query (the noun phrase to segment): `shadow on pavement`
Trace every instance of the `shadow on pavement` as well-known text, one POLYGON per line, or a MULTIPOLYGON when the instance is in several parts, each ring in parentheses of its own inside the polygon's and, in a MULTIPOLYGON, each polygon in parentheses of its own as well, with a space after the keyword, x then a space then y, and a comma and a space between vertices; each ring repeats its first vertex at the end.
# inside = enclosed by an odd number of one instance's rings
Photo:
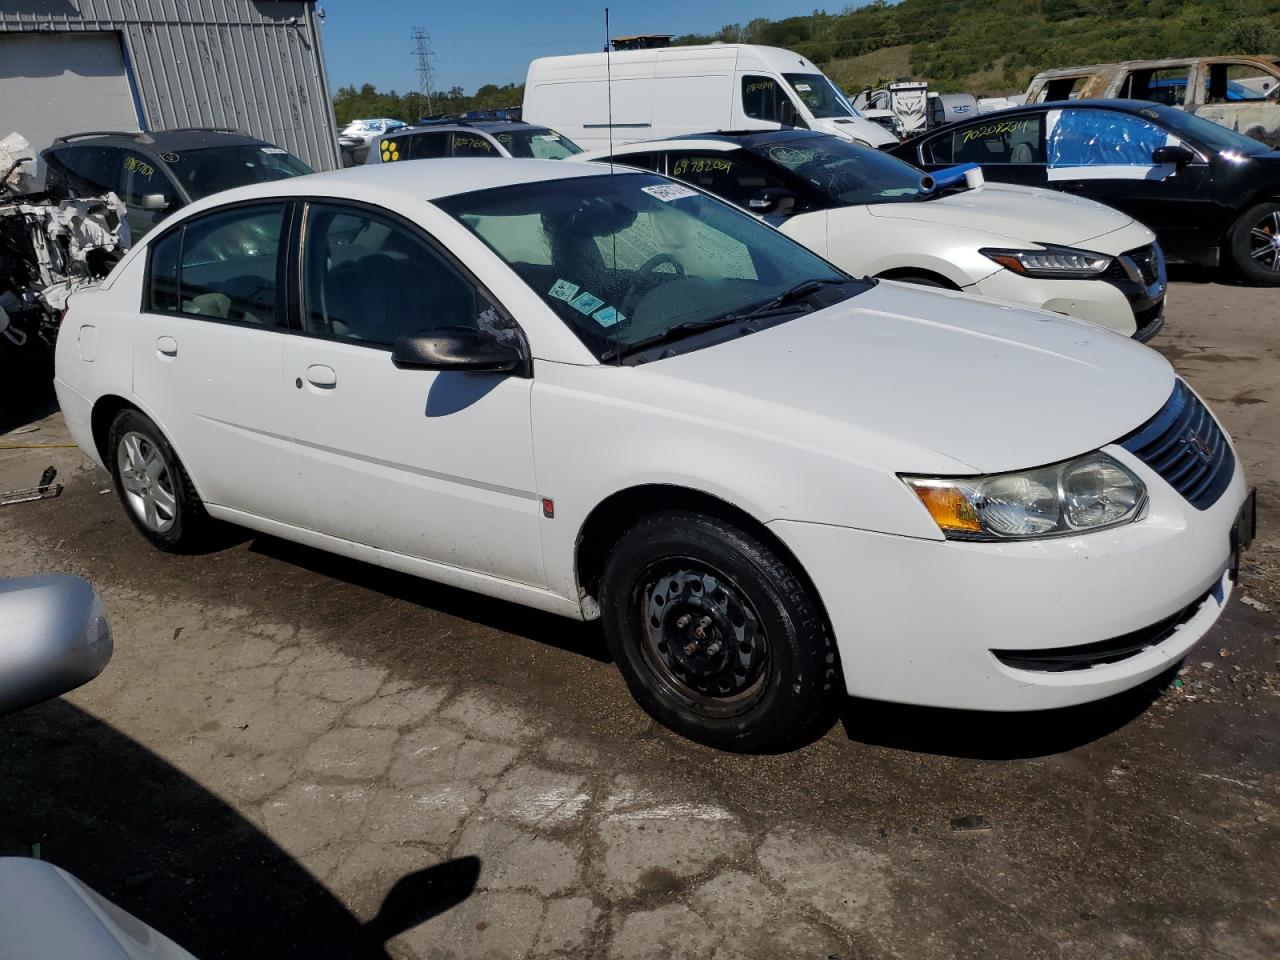
POLYGON ((848 698, 839 718, 849 739, 871 745, 967 759, 998 760, 1027 759, 1055 754, 1078 748, 1117 731, 1145 712, 1158 698, 1182 664, 1178 663, 1143 685, 1101 701, 1055 710, 999 713, 919 707, 848 698))
POLYGON ((473 893, 481 863, 473 856, 442 862, 401 877, 386 894, 376 918, 363 925, 320 882, 237 812, 152 752, 61 699, 0 720, 0 855, 38 855, 70 872, 201 959, 223 958, 339 957, 354 960, 383 960, 386 940, 455 906, 473 893))
POLYGON ((325 577, 426 609, 528 639, 603 663, 613 662, 596 626, 420 578, 268 536, 256 536, 252 539, 250 551, 325 577))

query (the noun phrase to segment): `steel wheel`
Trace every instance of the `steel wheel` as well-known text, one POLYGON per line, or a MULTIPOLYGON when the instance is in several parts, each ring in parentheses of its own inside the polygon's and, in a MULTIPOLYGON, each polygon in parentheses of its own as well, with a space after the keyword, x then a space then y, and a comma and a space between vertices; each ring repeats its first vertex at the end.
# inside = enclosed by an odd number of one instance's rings
POLYGON ((122 436, 117 446, 117 467, 126 502, 146 528, 157 533, 165 533, 172 529, 176 521, 178 509, 173 478, 169 467, 160 451, 146 435, 131 430, 122 436))
POLYGON ((1280 273, 1280 210, 1270 210, 1250 229, 1250 257, 1253 262, 1275 273, 1280 273))
POLYGON ((641 651, 647 666, 669 691, 704 715, 721 717, 737 715, 750 708, 764 692, 769 656, 768 640, 756 612, 742 590, 729 578, 689 560, 676 560, 676 566, 650 571, 637 599, 646 628, 641 651))

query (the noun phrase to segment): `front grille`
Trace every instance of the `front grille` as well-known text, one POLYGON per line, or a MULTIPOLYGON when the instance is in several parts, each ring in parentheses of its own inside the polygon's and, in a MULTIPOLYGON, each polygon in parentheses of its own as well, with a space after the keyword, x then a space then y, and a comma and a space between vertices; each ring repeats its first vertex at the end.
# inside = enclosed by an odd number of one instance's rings
POLYGON ((1134 311, 1136 328, 1133 338, 1141 342, 1145 342, 1151 339, 1163 325, 1163 301, 1159 301, 1154 305, 1142 310, 1134 311))
POLYGON ((1174 614, 1152 625, 1124 635, 1093 643, 1067 647, 1015 650, 992 650, 993 655, 1002 663, 1012 668, 1042 672, 1061 672, 1088 669, 1095 666, 1119 662, 1165 641, 1194 616, 1211 596, 1220 596, 1217 585, 1193 603, 1174 614))
POLYGON ((1148 288, 1160 278, 1160 268, 1163 255, 1154 243, 1143 247, 1124 252, 1114 260, 1103 275, 1103 279, 1123 281, 1128 280, 1137 281, 1125 264, 1125 260, 1137 271, 1144 285, 1148 288))
POLYGON ((1171 396, 1162 409, 1145 424, 1116 442, 1147 464, 1198 509, 1206 510, 1218 500, 1230 483, 1234 470, 1234 456, 1224 434, 1207 409, 1182 381, 1177 380, 1171 396))

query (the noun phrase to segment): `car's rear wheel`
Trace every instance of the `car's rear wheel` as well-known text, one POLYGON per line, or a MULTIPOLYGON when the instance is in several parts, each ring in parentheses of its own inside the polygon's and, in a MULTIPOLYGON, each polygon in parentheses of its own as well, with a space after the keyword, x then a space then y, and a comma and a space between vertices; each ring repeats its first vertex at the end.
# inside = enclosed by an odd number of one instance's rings
POLYGON ((1280 202, 1269 201, 1254 206, 1244 212, 1231 229, 1228 240, 1233 262, 1244 277, 1254 282, 1267 285, 1280 285, 1280 202))
POLYGON ((667 512, 642 519, 623 534, 606 561, 601 592, 603 628, 610 650, 637 701, 659 722, 689 738, 724 749, 751 752, 781 749, 803 736, 822 713, 837 676, 835 648, 814 597, 787 562, 764 540, 711 516, 690 512, 667 512))
POLYGON ((183 552, 200 547, 207 541, 211 522, 182 464, 163 434, 150 419, 137 410, 127 409, 120 412, 112 423, 108 436, 108 463, 117 493, 130 519, 138 530, 157 548, 170 552, 183 552))

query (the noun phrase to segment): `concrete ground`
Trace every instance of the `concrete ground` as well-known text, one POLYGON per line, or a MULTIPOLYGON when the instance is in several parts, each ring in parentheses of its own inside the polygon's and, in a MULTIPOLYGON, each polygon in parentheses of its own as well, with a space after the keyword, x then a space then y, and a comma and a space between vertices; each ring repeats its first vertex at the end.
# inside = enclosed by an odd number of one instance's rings
MULTIPOLYGON (((52 463, 68 485, 60 499, 0 508, 0 576, 59 570, 86 575, 104 596, 115 626, 116 657, 102 676, 64 699, 0 721, 0 853, 37 854, 67 868, 201 957, 950 958, 1276 958, 1280 950, 1280 698, 1277 694, 1280 465, 1280 313, 1274 292, 1189 280, 1172 285, 1168 330, 1155 342, 1224 418, 1261 493, 1261 531, 1228 612, 1168 689, 1157 685, 1090 708, 1027 716, 983 716, 851 702, 826 736, 789 755, 726 756, 681 740, 654 725, 633 703, 593 629, 258 536, 198 558, 155 553, 130 528, 116 500, 75 449, 0 449, 0 489, 28 486, 52 463)), ((0 444, 66 442, 57 414, 35 419, 11 415, 0 444)))

